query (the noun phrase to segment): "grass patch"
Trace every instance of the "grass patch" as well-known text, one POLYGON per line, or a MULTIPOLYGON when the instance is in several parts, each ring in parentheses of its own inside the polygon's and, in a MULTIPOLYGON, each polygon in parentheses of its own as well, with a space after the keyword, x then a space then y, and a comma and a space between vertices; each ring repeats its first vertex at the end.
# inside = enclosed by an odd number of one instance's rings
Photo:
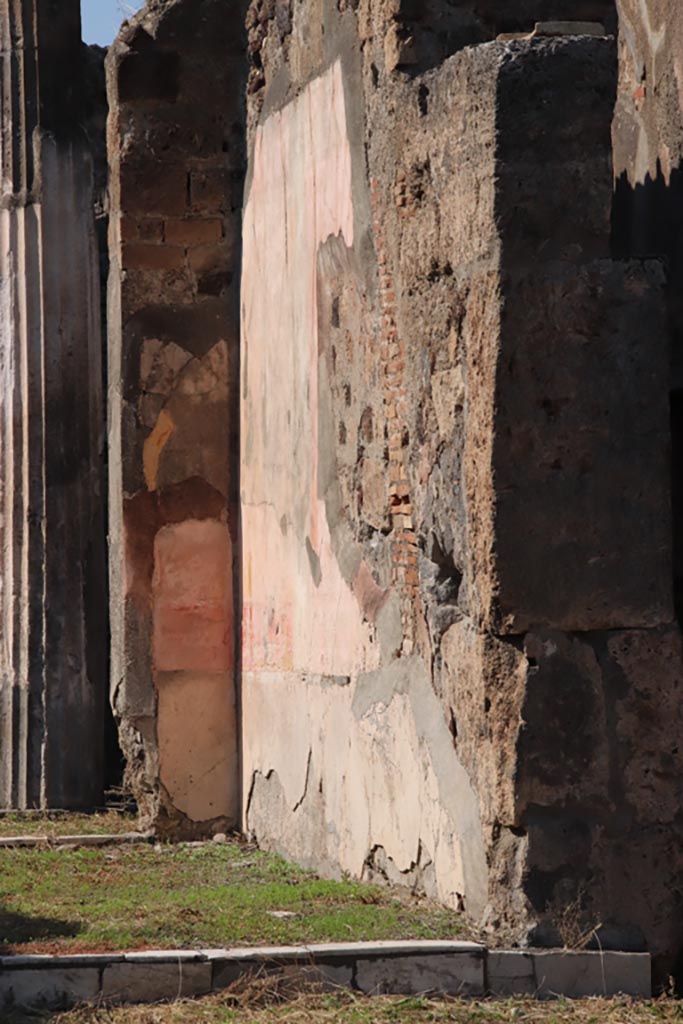
POLYGON ((38 835, 53 838, 70 835, 97 835, 118 834, 137 831, 137 815, 111 811, 103 811, 98 813, 84 814, 51 812, 37 814, 29 812, 8 812, 0 815, 0 837, 34 836, 38 835))
POLYGON ((48 952, 56 953, 175 948, 196 948, 378 939, 465 938, 465 922, 461 915, 430 902, 353 881, 326 881, 281 859, 235 841, 226 844, 137 846, 100 849, 32 849, 0 850, 0 948, 6 953, 48 952))
MULTIPOLYGON (((490 1024, 679 1024, 683 1019, 683 1004, 673 999, 637 1002, 626 999, 589 999, 572 1001, 540 1002, 529 999, 512 999, 497 1001, 385 997, 367 998, 345 993, 323 995, 312 993, 292 994, 284 1000, 270 990, 237 990, 195 1001, 183 1001, 168 1005, 151 1007, 85 1008, 51 1016, 51 1024, 341 1024, 490 1024)), ((17 1016, 9 1024, 37 1019, 17 1016)))

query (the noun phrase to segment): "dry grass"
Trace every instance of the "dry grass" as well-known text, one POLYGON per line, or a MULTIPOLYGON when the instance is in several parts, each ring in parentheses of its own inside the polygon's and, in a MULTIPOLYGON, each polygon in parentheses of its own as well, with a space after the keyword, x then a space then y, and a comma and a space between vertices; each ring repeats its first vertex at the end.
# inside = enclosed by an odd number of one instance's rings
POLYGON ((582 950, 587 948, 599 931, 601 924, 597 919, 589 917, 585 909, 585 893, 581 888, 574 899, 563 903, 559 900, 549 908, 553 920, 556 926, 564 948, 570 950, 582 950))

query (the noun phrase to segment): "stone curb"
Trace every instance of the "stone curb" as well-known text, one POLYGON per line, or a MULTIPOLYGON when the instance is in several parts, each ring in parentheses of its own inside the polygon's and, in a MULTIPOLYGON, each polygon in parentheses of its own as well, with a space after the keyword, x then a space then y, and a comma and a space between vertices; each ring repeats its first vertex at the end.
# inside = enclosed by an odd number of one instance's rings
POLYGON ((7 848, 32 848, 46 846, 53 848, 66 847, 102 847, 114 845, 126 845, 148 843, 154 839, 153 833, 130 832, 117 834, 57 836, 37 835, 0 837, 0 849, 7 848))
POLYGON ((531 995, 541 998, 564 997, 575 998, 622 995, 650 998, 652 994, 650 954, 638 953, 548 950, 528 950, 500 951, 494 950, 487 953, 487 990, 492 996, 531 995))
POLYGON ((0 958, 0 1008, 58 1009, 80 1002, 146 1003, 205 995, 225 988, 248 974, 280 973, 321 983, 325 986, 349 988, 367 994, 417 995, 430 992, 470 997, 532 995, 540 998, 624 995, 651 998, 651 961, 648 953, 542 951, 538 950, 490 951, 484 946, 467 942, 405 941, 203 950, 151 951, 115 954, 85 954, 70 956, 29 955, 0 958))

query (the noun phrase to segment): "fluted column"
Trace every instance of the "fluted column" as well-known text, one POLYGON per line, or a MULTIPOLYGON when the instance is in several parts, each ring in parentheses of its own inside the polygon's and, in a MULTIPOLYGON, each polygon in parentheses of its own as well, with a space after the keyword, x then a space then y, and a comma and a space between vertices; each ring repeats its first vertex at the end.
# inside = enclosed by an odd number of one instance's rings
POLYGON ((100 464, 103 428, 98 274, 92 211, 92 170, 88 145, 82 131, 80 9, 78 0, 0 0, 0 686, 0 807, 84 807, 100 800, 106 636, 103 514, 100 464))

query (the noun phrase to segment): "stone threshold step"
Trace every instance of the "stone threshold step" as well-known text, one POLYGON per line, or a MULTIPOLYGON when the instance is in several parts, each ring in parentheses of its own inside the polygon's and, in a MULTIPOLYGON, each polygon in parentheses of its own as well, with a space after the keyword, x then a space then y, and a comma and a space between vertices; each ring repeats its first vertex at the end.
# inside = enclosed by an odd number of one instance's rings
POLYGON ((151 842, 154 837, 152 833, 129 832, 129 833, 73 835, 58 836, 38 835, 12 836, 0 837, 0 849, 9 848, 32 848, 46 846, 53 848, 96 847, 102 847, 114 845, 126 845, 151 842))
POLYGON ((57 1009, 83 1002, 146 1003, 202 996, 226 988, 248 974, 281 973, 332 988, 348 988, 367 994, 415 995, 433 993, 470 997, 528 995, 540 998, 626 995, 645 998, 651 997, 651 963, 649 953, 536 950, 490 951, 480 944, 461 942, 409 941, 389 942, 314 944, 305 946, 148 951, 132 953, 61 956, 36 955, 0 958, 0 1008, 57 1009))

